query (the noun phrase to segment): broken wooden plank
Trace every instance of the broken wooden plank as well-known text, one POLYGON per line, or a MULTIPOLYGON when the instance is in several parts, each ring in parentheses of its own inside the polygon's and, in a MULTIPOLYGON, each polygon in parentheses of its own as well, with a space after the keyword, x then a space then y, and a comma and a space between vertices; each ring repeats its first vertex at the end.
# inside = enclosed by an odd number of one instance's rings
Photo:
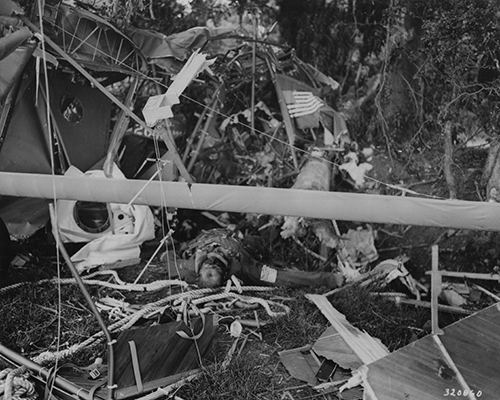
POLYGON ((438 298, 441 291, 441 276, 439 273, 438 246, 433 244, 432 249, 432 263, 431 286, 431 319, 432 333, 434 334, 443 333, 439 328, 438 315, 438 298))
MULTIPOLYGON (((412 305, 418 307, 431 308, 431 302, 419 300, 402 298, 397 298, 393 297, 388 299, 393 301, 397 304, 401 304, 412 305)), ((439 304, 438 303, 437 308, 439 312, 444 312, 465 315, 470 315, 474 312, 459 307, 439 304)))
POLYGON ((360 330, 349 323, 344 315, 334 308, 324 295, 306 294, 305 297, 316 305, 338 333, 340 334, 347 344, 354 352, 364 364, 369 364, 388 355, 389 351, 379 340, 372 337, 367 333, 360 330))
POLYGON ((473 287, 474 288, 484 293, 489 296, 493 299, 498 302, 500 302, 500 298, 499 296, 484 288, 483 287, 476 284, 474 284, 473 287))
POLYGON ((278 353, 280 360, 290 375, 296 379, 306 382, 311 385, 316 385, 318 382, 316 376, 320 366, 319 364, 310 352, 311 346, 307 345, 302 347, 281 351, 278 353))
POLYGON ((348 345, 338 332, 334 328, 330 326, 323 333, 313 345, 312 349, 317 355, 333 361, 338 364, 342 368, 351 370, 355 370, 363 364, 359 358, 348 345))
MULTIPOLYGON (((458 272, 452 271, 443 271, 443 270, 439 272, 441 276, 456 278, 470 279, 477 280, 492 280, 500 282, 500 274, 496 274, 492 273, 493 274, 483 273, 458 272)), ((431 271, 426 271, 426 275, 431 275, 431 271)))

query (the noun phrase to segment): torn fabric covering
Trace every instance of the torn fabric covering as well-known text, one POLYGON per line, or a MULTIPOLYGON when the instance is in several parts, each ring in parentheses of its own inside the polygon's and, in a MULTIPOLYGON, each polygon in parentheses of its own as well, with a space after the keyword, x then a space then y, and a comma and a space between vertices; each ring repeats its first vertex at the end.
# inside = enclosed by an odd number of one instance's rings
POLYGON ((51 174, 50 155, 38 116, 34 102, 36 95, 34 77, 33 80, 28 79, 23 81, 19 90, 15 107, 13 108, 11 118, 4 141, 0 149, 0 171, 8 171, 17 172, 51 174))
MULTIPOLYGON (((98 265, 107 264, 122 260, 139 258, 140 254, 139 245, 146 241, 154 238, 154 217, 148 206, 129 206, 125 204, 109 203, 111 211, 115 232, 111 231, 111 226, 101 233, 92 233, 84 230, 80 227, 75 218, 75 207, 77 202, 73 200, 58 200, 57 205, 57 218, 62 240, 66 242, 90 242, 73 255, 72 260, 79 271, 98 265)), ((86 176, 90 178, 104 177, 104 172, 100 170, 90 171, 84 174, 75 167, 69 167, 66 176, 86 176)), ((126 179, 116 165, 112 172, 115 179, 126 179)))
MULTIPOLYGON (((347 345, 333 327, 329 327, 315 343, 312 347, 308 345, 302 347, 279 352, 280 361, 290 375, 294 378, 305 382, 321 393, 323 389, 318 378, 318 374, 320 369, 321 361, 318 357, 323 357, 338 364, 339 368, 336 368, 329 381, 324 384, 329 385, 333 382, 342 382, 351 377, 351 370, 356 370, 363 365, 361 361, 347 345)), ((363 398, 363 390, 360 385, 342 392, 342 399, 359 400, 363 398)), ((361 380, 355 384, 362 384, 361 380)))
POLYGON ((36 46, 36 43, 30 43, 25 46, 22 46, 32 35, 31 31, 26 28, 22 28, 4 37, 0 38, 0 104, 3 104, 7 95, 14 86, 31 56, 36 46))
POLYGON ((49 219, 49 215, 48 206, 49 200, 33 198, 12 198, 2 197, 0 204, 0 216, 6 225, 10 235, 18 239, 24 239, 29 237, 46 225, 49 219))
POLYGON ((27 28, 23 28, 16 31, 4 37, 0 38, 0 60, 2 60, 10 54, 32 36, 32 33, 27 28))
POLYGON ((0 15, 5 16, 9 16, 9 17, 15 14, 23 14, 23 10, 22 9, 17 3, 12 0, 4 0, 0 1, 0 15))
POLYGON ((132 40, 141 50, 146 57, 151 60, 166 58, 174 58, 180 61, 184 61, 191 55, 192 51, 199 49, 205 45, 210 37, 210 29, 206 27, 195 27, 185 31, 168 36, 156 31, 141 29, 134 29, 127 32, 132 40))
POLYGON ((5 99, 16 83, 23 72, 34 51, 36 45, 33 43, 26 46, 20 46, 7 56, 0 60, 0 104, 4 105, 5 99))
POLYGON ((327 105, 320 109, 320 120, 322 124, 326 131, 333 135, 333 139, 332 142, 336 144, 342 144, 342 142, 349 142, 350 140, 348 133, 347 125, 343 114, 335 110, 327 105))
POLYGON ((156 31, 141 29, 137 29, 129 30, 128 33, 133 42, 139 47, 148 61, 160 67, 170 74, 176 74, 182 66, 184 61, 189 57, 194 50, 198 50, 204 47, 207 43, 209 39, 216 35, 230 31, 229 29, 224 29, 221 33, 221 29, 213 29, 205 27, 195 27, 184 31, 168 36, 156 31))
POLYGON ((69 164, 73 165, 83 171, 93 167, 99 160, 105 157, 108 146, 109 129, 112 107, 110 100, 97 88, 73 82, 70 75, 62 72, 55 71, 48 76, 51 82, 50 95, 50 102, 52 113, 56 122, 69 159, 69 164))

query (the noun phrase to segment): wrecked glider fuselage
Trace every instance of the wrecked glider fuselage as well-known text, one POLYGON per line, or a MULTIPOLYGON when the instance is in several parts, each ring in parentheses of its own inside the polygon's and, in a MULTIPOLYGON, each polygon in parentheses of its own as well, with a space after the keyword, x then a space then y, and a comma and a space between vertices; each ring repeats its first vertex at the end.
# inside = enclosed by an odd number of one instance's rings
MULTIPOLYGON (((130 107, 141 76, 148 78, 151 64, 157 65, 166 74, 176 72, 194 48, 204 45, 211 34, 209 28, 196 28, 168 37, 149 30, 131 29, 125 34, 104 19, 88 10, 57 1, 46 2, 43 12, 43 33, 38 30, 39 14, 35 6, 30 10, 24 10, 14 1, 5 1, 0 8, 0 171, 45 174, 63 174, 71 165, 82 171, 102 168, 107 154, 109 159, 116 155, 128 123, 128 117, 120 114, 109 98, 54 49, 41 40, 42 34, 70 58, 90 72, 95 81, 114 92, 111 85, 116 84, 119 90, 129 89, 125 102, 130 107)), ((28 237, 48 221, 47 201, 42 199, 1 196, 0 201, 0 218, 4 219, 12 236, 28 237)), ((147 153, 141 154, 141 160, 133 159, 128 173, 134 177, 149 176, 144 164, 147 153)))

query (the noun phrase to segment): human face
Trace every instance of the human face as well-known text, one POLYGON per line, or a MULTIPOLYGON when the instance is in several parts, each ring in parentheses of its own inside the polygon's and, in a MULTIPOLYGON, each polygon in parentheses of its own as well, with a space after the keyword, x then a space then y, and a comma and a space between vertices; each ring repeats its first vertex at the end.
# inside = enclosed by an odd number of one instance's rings
POLYGON ((222 281, 223 277, 221 272, 220 267, 212 264, 203 264, 199 270, 198 283, 200 287, 212 288, 217 287, 222 285, 222 281))

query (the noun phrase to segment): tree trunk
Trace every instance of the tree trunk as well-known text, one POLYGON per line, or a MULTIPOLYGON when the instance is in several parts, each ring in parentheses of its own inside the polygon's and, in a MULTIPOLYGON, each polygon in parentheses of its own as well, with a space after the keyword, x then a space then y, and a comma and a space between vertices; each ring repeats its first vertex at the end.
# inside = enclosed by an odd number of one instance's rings
POLYGON ((496 140, 490 144, 486 164, 483 171, 482 183, 486 186, 486 200, 490 201, 500 202, 500 164, 499 160, 500 156, 500 141, 496 140))
POLYGON ((446 181, 448 186, 449 194, 450 198, 453 199, 457 198, 457 186, 455 177, 453 173, 453 153, 452 130, 452 125, 451 121, 446 121, 444 128, 444 151, 443 168, 445 176, 446 181))

